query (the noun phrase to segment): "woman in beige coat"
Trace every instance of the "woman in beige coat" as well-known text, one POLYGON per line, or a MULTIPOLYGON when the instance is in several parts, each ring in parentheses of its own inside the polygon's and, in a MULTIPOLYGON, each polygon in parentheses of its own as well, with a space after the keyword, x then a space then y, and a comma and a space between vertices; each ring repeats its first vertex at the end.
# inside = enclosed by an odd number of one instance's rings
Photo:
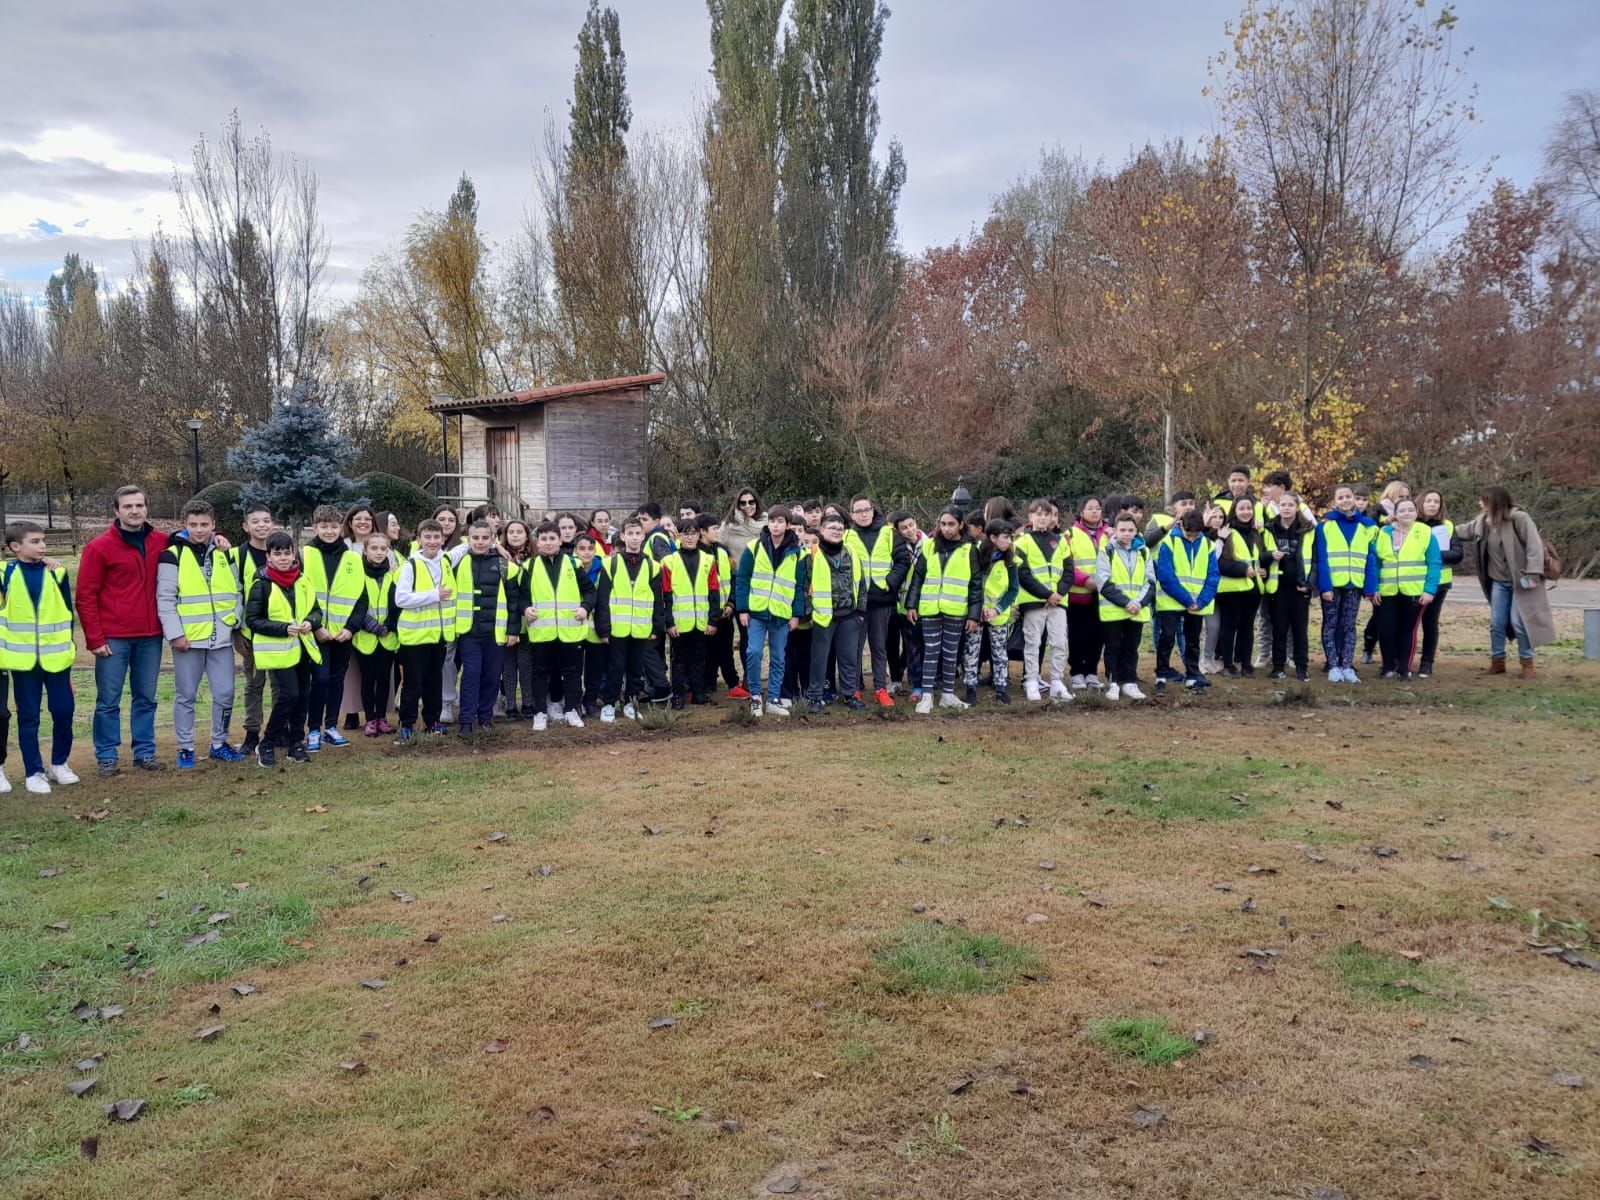
POLYGON ((1541 535, 1529 514, 1515 505, 1508 489, 1499 485, 1483 488, 1479 498, 1481 515, 1455 528, 1457 538, 1474 556, 1478 578, 1490 605, 1491 674, 1505 674, 1508 625, 1514 631, 1518 646, 1522 678, 1534 678, 1534 648, 1554 642, 1556 636, 1553 619, 1544 588, 1545 555, 1541 535))

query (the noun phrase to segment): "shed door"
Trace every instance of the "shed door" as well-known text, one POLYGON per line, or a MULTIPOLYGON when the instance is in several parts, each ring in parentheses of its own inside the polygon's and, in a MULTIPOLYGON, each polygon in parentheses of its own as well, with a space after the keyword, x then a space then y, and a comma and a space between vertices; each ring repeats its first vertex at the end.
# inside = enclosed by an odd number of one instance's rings
POLYGON ((518 429, 514 426, 491 427, 486 430, 487 470, 495 480, 495 493, 492 498, 497 505, 508 512, 520 508, 521 483, 518 429))

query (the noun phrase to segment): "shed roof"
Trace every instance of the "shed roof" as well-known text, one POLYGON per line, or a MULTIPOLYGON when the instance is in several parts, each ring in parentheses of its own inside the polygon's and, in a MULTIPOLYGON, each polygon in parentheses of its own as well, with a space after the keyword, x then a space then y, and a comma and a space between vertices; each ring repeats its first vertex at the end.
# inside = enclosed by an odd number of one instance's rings
POLYGON ((440 413, 460 413, 478 410, 501 410, 525 407, 556 401, 642 394, 667 380, 664 372, 652 372, 618 378, 553 385, 541 388, 475 397, 457 398, 430 404, 429 411, 440 413))

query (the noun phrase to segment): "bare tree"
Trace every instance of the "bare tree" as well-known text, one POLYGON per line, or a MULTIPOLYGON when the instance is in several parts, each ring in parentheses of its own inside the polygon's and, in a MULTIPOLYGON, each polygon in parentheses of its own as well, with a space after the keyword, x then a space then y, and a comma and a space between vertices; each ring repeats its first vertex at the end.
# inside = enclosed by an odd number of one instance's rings
POLYGON ((1564 227, 1576 247, 1589 259, 1600 258, 1600 91, 1589 89, 1570 93, 1566 98, 1559 118, 1546 145, 1544 184, 1555 201, 1564 227))

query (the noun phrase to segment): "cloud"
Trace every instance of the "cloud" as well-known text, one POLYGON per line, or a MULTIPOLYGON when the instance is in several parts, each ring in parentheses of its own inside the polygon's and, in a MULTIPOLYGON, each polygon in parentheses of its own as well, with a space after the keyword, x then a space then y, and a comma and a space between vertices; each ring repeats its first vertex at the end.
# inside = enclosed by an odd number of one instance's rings
POLYGON ((51 223, 42 218, 36 218, 32 223, 30 227, 50 236, 58 235, 62 233, 62 227, 51 223))
POLYGON ((10 194, 51 201, 69 200, 87 195, 118 199, 140 198, 171 188, 171 172, 121 169, 82 157, 48 159, 34 156, 18 148, 0 146, 0 195, 10 194))

